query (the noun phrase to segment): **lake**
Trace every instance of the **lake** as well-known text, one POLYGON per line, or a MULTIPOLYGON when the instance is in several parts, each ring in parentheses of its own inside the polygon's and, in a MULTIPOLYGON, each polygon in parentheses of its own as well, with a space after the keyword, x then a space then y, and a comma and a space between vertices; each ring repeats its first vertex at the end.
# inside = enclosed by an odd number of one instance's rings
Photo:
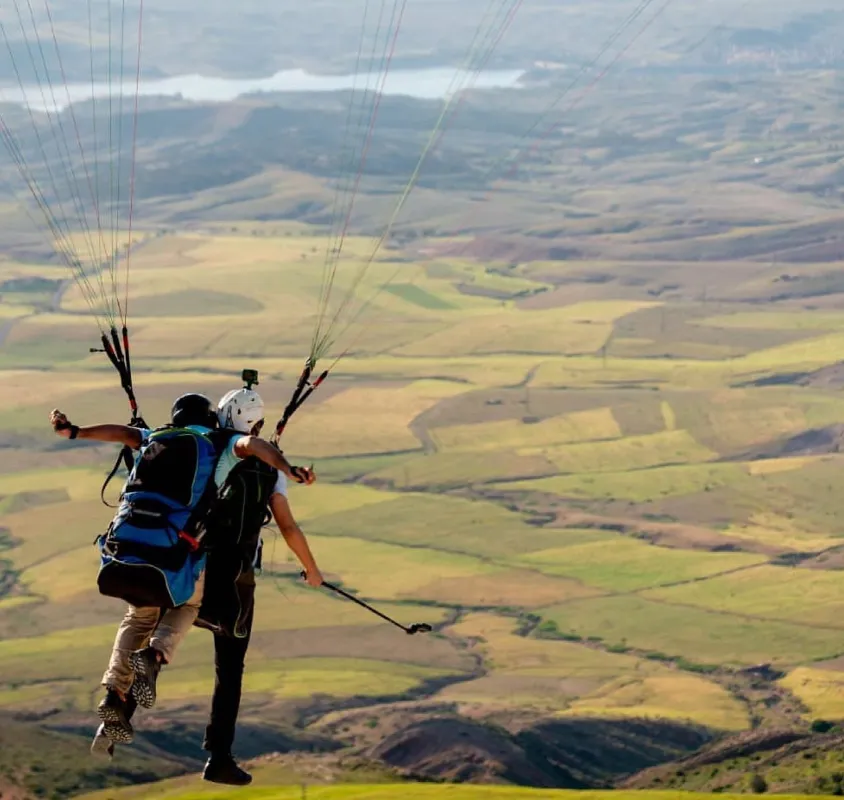
MULTIPOLYGON (((248 94, 283 92, 329 92, 356 88, 361 93, 367 86, 373 92, 381 79, 378 74, 342 75, 316 75, 298 69, 281 71, 268 78, 244 79, 211 78, 198 75, 185 75, 163 79, 141 81, 140 95, 179 97, 196 102, 227 102, 248 94)), ((472 78, 465 72, 451 68, 391 70, 384 84, 383 93, 387 95, 401 95, 422 99, 443 98, 470 83, 475 88, 517 88, 525 70, 488 70, 472 78)), ((0 101, 29 104, 34 110, 66 108, 69 102, 89 101, 92 96, 101 99, 119 96, 119 85, 115 82, 110 88, 108 83, 72 83, 66 86, 54 80, 53 93, 47 84, 25 87, 24 92, 17 86, 0 88, 0 101)), ((135 81, 126 81, 122 88, 127 98, 135 98, 135 81)))

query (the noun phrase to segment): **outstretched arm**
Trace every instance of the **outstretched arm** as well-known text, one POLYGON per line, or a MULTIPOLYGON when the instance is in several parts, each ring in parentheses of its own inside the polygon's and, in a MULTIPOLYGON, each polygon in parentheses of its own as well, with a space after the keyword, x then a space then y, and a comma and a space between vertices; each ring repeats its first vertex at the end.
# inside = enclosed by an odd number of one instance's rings
POLYGON ((270 499, 270 509, 282 535, 287 545, 300 562, 305 571, 308 584, 314 587, 320 587, 323 582, 323 577, 316 563, 305 536, 294 519, 293 515, 286 497, 279 493, 274 493, 270 499))
POLYGON ((316 478, 312 470, 308 468, 291 466, 280 450, 257 436, 242 436, 235 441, 234 448, 234 454, 241 459, 254 456, 280 471, 298 483, 312 484, 316 478))
POLYGON ((82 439, 118 443, 137 449, 143 441, 143 434, 141 430, 130 426, 115 424, 105 424, 80 427, 72 424, 63 413, 56 409, 51 412, 50 419, 54 431, 57 435, 70 439, 82 439))

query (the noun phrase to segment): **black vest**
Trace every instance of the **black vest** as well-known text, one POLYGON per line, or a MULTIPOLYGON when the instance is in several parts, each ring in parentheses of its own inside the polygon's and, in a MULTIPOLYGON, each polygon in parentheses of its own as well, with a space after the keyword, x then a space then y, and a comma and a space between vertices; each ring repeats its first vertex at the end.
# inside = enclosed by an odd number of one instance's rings
POLYGON ((196 624, 222 634, 240 639, 249 635, 254 607, 255 569, 260 566, 260 548, 261 530, 271 519, 268 504, 277 480, 277 471, 257 458, 251 457, 239 463, 232 471, 219 491, 206 520, 206 547, 208 551, 203 602, 196 624))

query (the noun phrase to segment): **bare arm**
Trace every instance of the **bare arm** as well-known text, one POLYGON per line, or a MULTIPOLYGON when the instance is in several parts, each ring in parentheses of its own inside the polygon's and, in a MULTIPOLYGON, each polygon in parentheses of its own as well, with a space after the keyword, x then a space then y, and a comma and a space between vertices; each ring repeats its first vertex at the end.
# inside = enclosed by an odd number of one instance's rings
POLYGON ((52 426, 57 435, 67 438, 92 440, 117 443, 136 449, 140 446, 143 439, 142 433, 139 429, 130 426, 115 424, 104 424, 81 427, 73 425, 61 411, 53 410, 50 418, 52 426))
POLYGON ((323 581, 322 575, 316 563, 305 536, 294 519, 290 506, 285 496, 275 492, 270 499, 270 509, 282 535, 287 545, 299 561, 305 571, 309 585, 316 587, 322 586, 323 581))
POLYGON ((253 436, 242 436, 235 441, 234 448, 234 454, 241 459, 251 456, 256 457, 280 471, 298 483, 312 484, 316 477, 311 469, 291 466, 280 450, 259 437, 253 436))

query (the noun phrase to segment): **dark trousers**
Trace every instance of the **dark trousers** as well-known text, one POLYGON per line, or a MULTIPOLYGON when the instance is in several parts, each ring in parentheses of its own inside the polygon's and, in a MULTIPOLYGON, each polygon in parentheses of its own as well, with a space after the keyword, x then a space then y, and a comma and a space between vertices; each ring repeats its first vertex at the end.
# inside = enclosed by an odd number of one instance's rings
POLYGON ((231 753, 241 700, 242 684, 245 660, 251 636, 253 616, 250 611, 247 622, 248 635, 244 638, 236 638, 214 633, 215 659, 215 682, 209 723, 206 728, 203 748, 212 753, 226 754, 231 753))

